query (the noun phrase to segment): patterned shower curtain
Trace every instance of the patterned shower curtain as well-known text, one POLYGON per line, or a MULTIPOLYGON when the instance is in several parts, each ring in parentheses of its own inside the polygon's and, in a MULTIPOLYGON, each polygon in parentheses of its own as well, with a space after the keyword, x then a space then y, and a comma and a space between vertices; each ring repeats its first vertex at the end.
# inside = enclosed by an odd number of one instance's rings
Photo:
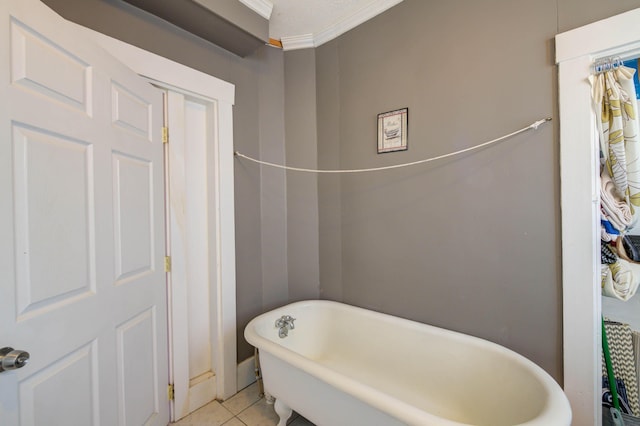
POLYGON ((636 107, 636 94, 633 79, 635 69, 623 66, 618 66, 613 69, 602 72, 592 77, 593 97, 596 107, 604 165, 615 186, 618 195, 628 206, 633 216, 633 223, 637 220, 640 203, 640 143, 638 137, 638 127, 636 107))
POLYGON ((625 255, 622 242, 626 231, 634 226, 640 215, 640 145, 638 130, 636 91, 633 80, 635 69, 624 66, 617 60, 615 65, 590 77, 592 93, 600 136, 600 151, 602 163, 601 182, 602 245, 608 244, 618 256, 609 261, 603 261, 602 276, 602 290, 604 295, 624 300, 631 298, 635 293, 640 283, 640 263, 634 262, 625 255))

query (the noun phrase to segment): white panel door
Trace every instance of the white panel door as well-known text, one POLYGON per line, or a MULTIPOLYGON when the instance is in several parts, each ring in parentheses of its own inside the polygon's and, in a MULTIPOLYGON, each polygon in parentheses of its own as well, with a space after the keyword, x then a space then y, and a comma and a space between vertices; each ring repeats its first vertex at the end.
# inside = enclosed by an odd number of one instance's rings
POLYGON ((1 0, 0 5, 0 256, 0 347, 10 346, 30 352, 32 358, 24 368, 0 372, 0 423, 4 426, 57 425, 166 425, 170 416, 166 390, 168 381, 166 297, 166 277, 164 271, 163 153, 160 137, 162 122, 162 94, 88 41, 73 27, 37 0, 1 0))

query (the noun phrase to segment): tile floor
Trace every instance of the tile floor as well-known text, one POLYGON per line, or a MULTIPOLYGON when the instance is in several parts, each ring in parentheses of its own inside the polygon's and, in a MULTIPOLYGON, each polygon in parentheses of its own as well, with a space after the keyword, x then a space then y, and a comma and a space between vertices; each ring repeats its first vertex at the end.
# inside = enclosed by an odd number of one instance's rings
MULTIPOLYGON (((177 422, 169 425, 178 426, 276 426, 278 422, 278 416, 275 412, 272 404, 267 404, 265 398, 259 396, 259 389, 257 383, 254 383, 222 403, 214 401, 203 407, 177 422)), ((288 422, 288 426, 314 426, 311 422, 294 412, 288 422)))

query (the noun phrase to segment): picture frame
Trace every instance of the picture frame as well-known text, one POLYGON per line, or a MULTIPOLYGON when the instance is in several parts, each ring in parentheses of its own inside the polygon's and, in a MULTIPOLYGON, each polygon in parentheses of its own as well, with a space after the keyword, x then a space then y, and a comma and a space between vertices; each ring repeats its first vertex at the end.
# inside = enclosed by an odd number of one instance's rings
POLYGON ((377 150, 378 154, 399 151, 403 151, 408 149, 408 108, 403 108, 378 114, 378 135, 377 150))

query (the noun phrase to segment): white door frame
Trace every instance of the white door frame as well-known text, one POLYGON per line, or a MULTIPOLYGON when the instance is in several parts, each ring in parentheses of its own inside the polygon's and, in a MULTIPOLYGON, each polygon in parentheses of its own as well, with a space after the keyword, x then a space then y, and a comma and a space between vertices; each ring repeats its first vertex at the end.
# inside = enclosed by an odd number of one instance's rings
POLYGON ((214 368, 217 376, 217 397, 224 400, 237 393, 237 356, 235 240, 234 194, 233 141, 233 122, 232 109, 234 102, 235 86, 229 83, 152 53, 86 28, 82 27, 102 47, 141 76, 145 77, 161 86, 211 101, 217 103, 217 145, 208 152, 207 165, 208 171, 209 211, 217 211, 214 223, 209 223, 209 229, 216 229, 213 240, 209 241, 209 247, 213 248, 210 262, 216 265, 218 288, 211 290, 216 293, 213 316, 217 320, 212 324, 214 336, 213 340, 216 364, 214 368))
POLYGON ((637 56, 640 51, 640 8, 560 34, 556 36, 556 59, 559 69, 560 141, 563 279, 563 315, 564 389, 570 401, 573 413, 573 425, 599 425, 601 421, 601 323, 600 259, 600 235, 599 212, 600 196, 599 173, 599 144, 591 98, 591 88, 587 79, 591 72, 591 65, 595 59, 615 55, 624 57, 637 56))

